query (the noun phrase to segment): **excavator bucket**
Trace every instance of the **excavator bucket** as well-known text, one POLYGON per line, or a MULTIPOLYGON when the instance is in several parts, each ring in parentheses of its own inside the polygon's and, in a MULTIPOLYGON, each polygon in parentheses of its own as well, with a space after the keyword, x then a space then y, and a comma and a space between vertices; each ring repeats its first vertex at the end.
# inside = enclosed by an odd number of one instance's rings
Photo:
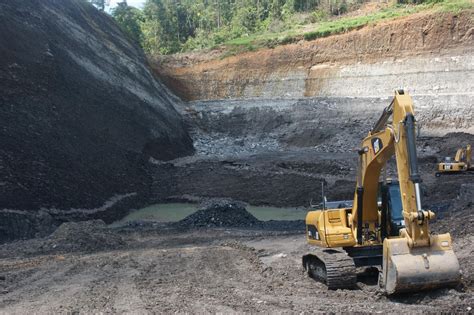
POLYGON ((448 286, 454 286, 460 282, 460 268, 458 260, 452 248, 450 233, 431 236, 430 246, 409 248, 406 238, 388 239, 384 240, 383 264, 382 277, 379 284, 389 294, 422 290, 448 286))

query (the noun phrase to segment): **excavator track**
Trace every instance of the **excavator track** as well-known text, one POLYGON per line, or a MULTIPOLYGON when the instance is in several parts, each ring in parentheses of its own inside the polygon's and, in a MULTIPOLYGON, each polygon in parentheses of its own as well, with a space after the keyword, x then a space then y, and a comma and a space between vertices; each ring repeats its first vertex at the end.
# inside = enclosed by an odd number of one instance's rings
POLYGON ((336 289, 347 289, 354 288, 357 282, 356 269, 353 259, 345 253, 330 249, 331 250, 321 250, 317 249, 313 253, 303 256, 303 266, 308 273, 308 275, 318 281, 325 283, 329 289, 335 290, 336 289))

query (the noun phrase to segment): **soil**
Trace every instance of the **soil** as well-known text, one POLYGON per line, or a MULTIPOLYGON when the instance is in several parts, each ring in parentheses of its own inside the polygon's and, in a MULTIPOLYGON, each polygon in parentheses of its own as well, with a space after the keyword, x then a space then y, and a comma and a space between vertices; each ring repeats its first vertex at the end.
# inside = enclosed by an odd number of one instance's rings
MULTIPOLYGON (((447 288, 388 297, 378 290, 376 277, 360 269, 356 290, 328 291, 325 285, 314 281, 306 275, 301 265, 301 256, 312 249, 306 245, 304 223, 300 221, 282 221, 258 222, 246 212, 243 203, 220 199, 203 203, 201 211, 190 216, 177 224, 133 222, 122 227, 108 228, 100 221, 64 224, 50 236, 0 245, 0 308, 7 313, 103 312, 107 313, 128 312, 148 313, 161 312, 330 312, 437 313, 441 312, 469 313, 474 305, 473 223, 471 177, 455 176, 436 178, 432 170, 440 156, 437 152, 450 142, 424 138, 425 150, 420 152, 421 167, 425 181, 424 202, 428 205, 439 206, 436 212, 438 219, 432 223, 432 230, 439 233, 451 232, 454 242, 454 248, 462 269, 462 284, 455 288, 447 288)), ((246 165, 225 162, 222 166, 232 170, 250 169, 261 175, 259 168, 275 163, 285 177, 290 171, 311 178, 310 172, 319 173, 351 196, 354 185, 344 168, 338 175, 317 166, 318 161, 325 161, 323 156, 309 164, 315 155, 300 155, 296 160, 291 152, 285 152, 285 160, 268 158, 278 156, 268 153, 246 158, 246 165)), ((167 170, 182 166, 187 181, 200 182, 190 171, 195 160, 159 164, 167 170)), ((208 189, 218 189, 220 180, 236 175, 230 172, 201 187, 208 189)), ((273 187, 298 186, 298 181, 279 182, 272 181, 273 187)), ((197 164, 199 169, 214 173, 214 169, 197 164)), ((285 195, 277 192, 269 195, 277 200, 285 195)), ((338 157, 343 161, 349 161, 350 157, 338 157)), ((220 194, 230 188, 223 186, 220 194)))
MULTIPOLYGON (((151 64, 157 74, 173 92, 186 100, 233 99, 259 97, 287 97, 302 91, 304 96, 317 96, 326 94, 325 85, 333 85, 338 75, 338 66, 350 64, 367 64, 397 60, 401 62, 394 65, 399 71, 403 71, 405 57, 413 58, 420 55, 426 55, 430 60, 445 53, 449 56, 459 56, 466 52, 472 54, 472 11, 466 11, 459 14, 443 13, 418 13, 407 17, 379 23, 342 34, 314 40, 279 46, 273 49, 262 49, 225 58, 220 57, 220 51, 215 51, 198 53, 194 52, 167 56, 153 56, 151 64), (292 81, 302 79, 297 85, 292 81), (327 82, 323 79, 333 78, 327 82)), ((374 91, 370 91, 366 86, 370 84, 364 78, 356 95, 359 97, 367 94, 374 97, 374 91)), ((418 84, 410 80, 409 88, 418 89, 418 84)), ((361 84, 351 75, 352 84, 361 84)), ((395 80, 396 84, 408 84, 404 81, 395 80)), ((423 72, 427 70, 422 66, 418 70, 423 72)), ((385 82, 389 82, 391 78, 384 78, 385 82)), ((349 89, 348 85, 339 89, 349 89)), ((391 87, 386 93, 395 89, 391 87)))
MULTIPOLYGON (((323 182, 328 200, 351 200, 354 194, 357 165, 357 153, 351 148, 357 148, 357 143, 353 135, 361 133, 361 127, 349 129, 338 129, 338 138, 344 139, 343 145, 329 137, 321 142, 317 148, 298 148, 281 146, 277 152, 266 149, 253 148, 253 154, 248 154, 245 148, 228 146, 222 146, 223 156, 213 154, 190 157, 153 165, 154 181, 152 192, 154 202, 199 200, 203 198, 229 198, 246 202, 253 205, 268 205, 284 207, 304 207, 321 202, 321 186, 323 182)), ((458 133, 439 137, 420 137, 417 143, 420 168, 423 180, 422 187, 424 192, 423 203, 426 207, 430 207, 442 216, 459 194, 462 184, 474 180, 474 172, 468 175, 435 177, 437 165, 446 155, 453 156, 459 146, 474 142, 474 134, 458 133)), ((395 162, 391 159, 387 171, 389 176, 396 176, 395 162)), ((197 149, 204 151, 213 151, 208 147, 197 149)), ((261 138, 262 143, 266 138, 261 138)))
POLYGON ((146 169, 148 157, 166 160, 193 153, 192 141, 186 131, 181 117, 173 107, 178 99, 153 77, 143 52, 136 44, 129 41, 111 18, 84 1, 25 0, 20 3, 16 1, 1 1, 0 6, 0 123, 0 210, 7 209, 37 211, 42 208, 70 209, 99 207, 114 196, 134 193, 146 196, 151 179, 146 169))
POLYGON ((1 1, 0 8, 0 152, 0 241, 40 236, 51 232, 50 228, 69 220, 100 219, 109 220, 110 216, 124 216, 131 207, 143 206, 143 201, 148 198, 151 177, 147 169, 147 162, 150 157, 160 160, 167 160, 193 153, 193 146, 180 115, 174 107, 179 100, 169 92, 166 87, 156 80, 149 69, 143 51, 134 43, 130 42, 109 16, 99 11, 85 1, 26 0, 22 1, 1 1), (48 209, 46 216, 41 209, 48 209), (113 202, 125 196, 120 202, 113 202))
MULTIPOLYGON (((245 204, 280 206, 306 206, 320 202, 322 184, 330 201, 353 199, 357 164, 356 148, 379 114, 371 97, 357 100, 330 97, 299 99, 289 105, 272 94, 269 99, 183 104, 150 76, 143 54, 103 15, 81 1, 24 1, 24 8, 0 3, 0 17, 8 17, 8 23, 0 25, 0 35, 8 34, 7 44, 0 47, 0 85, 5 92, 0 96, 3 124, 0 153, 0 205, 14 209, 0 211, 0 241, 11 241, 0 246, 0 311, 7 313, 72 313, 279 312, 470 313, 474 307, 473 220, 473 174, 435 178, 436 163, 468 143, 474 143, 473 134, 459 133, 437 138, 423 134, 418 140, 420 170, 423 175, 423 206, 437 213, 431 229, 439 233, 450 232, 463 273, 461 286, 388 297, 378 289, 376 276, 365 270, 359 270, 357 289, 331 291, 306 275, 301 265, 301 256, 312 249, 305 242, 304 221, 259 221, 245 210, 245 204), (205 201, 199 211, 177 223, 133 222, 114 228, 107 225, 143 203, 180 200, 205 201), (185 114, 187 128, 172 106, 177 104, 185 114), (195 156, 175 158, 193 152, 189 130, 197 150, 195 156), (107 73, 99 84, 96 76, 107 73), (79 27, 60 27, 65 22, 79 27), (23 40, 27 33, 34 41, 23 40), (72 58, 76 53, 85 58, 72 58)), ((289 73, 301 66, 311 77, 312 66, 324 62, 348 63, 365 62, 444 50, 471 52, 472 27, 469 14, 419 15, 324 39, 250 53, 217 61, 215 53, 208 59, 181 59, 156 65, 174 89, 189 99, 241 97, 244 84, 258 92, 260 80, 280 83, 267 69, 289 73), (214 86, 208 82, 225 82, 223 86, 214 86)), ((472 101, 462 108, 460 121, 448 116, 443 97, 438 103, 427 102, 421 116, 426 121, 434 120, 427 113, 434 111, 461 130, 471 128, 472 101)), ((307 84, 290 90, 314 92, 320 87, 307 84)), ((389 176, 394 174, 393 160, 387 169, 389 176)))
MULTIPOLYGON (((472 234, 455 238, 455 251, 459 258, 465 279, 463 286, 389 297, 383 295, 376 286, 376 277, 368 277, 361 271, 356 289, 328 291, 324 284, 319 283, 308 277, 301 266, 301 256, 310 249, 305 242, 304 231, 272 231, 229 228, 211 228, 183 231, 163 226, 150 228, 118 229, 105 230, 98 223, 91 223, 94 229, 84 229, 82 234, 73 231, 80 241, 91 238, 83 236, 91 231, 90 237, 99 240, 101 232, 107 240, 113 234, 122 241, 104 250, 98 242, 89 242, 98 248, 68 247, 66 252, 52 253, 39 247, 32 251, 32 240, 17 242, 14 248, 5 245, 0 247, 0 308, 7 313, 56 313, 60 312, 103 313, 134 312, 140 313, 209 312, 317 312, 436 313, 468 313, 474 305, 472 275, 474 271, 472 261, 472 234)), ((59 245, 69 243, 69 229, 64 228, 54 236, 59 245)))

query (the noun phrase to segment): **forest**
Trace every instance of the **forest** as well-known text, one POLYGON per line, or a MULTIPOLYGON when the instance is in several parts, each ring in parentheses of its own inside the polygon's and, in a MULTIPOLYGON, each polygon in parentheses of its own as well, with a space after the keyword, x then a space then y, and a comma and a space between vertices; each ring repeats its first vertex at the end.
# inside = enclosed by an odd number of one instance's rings
MULTIPOLYGON (((147 54, 152 55, 170 54, 207 48, 213 48, 223 44, 232 44, 244 46, 246 50, 252 50, 260 46, 272 47, 304 39, 309 40, 346 31, 381 20, 411 14, 441 3, 449 4, 456 3, 462 7, 469 6, 469 0, 399 0, 391 3, 383 1, 384 9, 369 15, 342 19, 335 19, 340 15, 359 8, 366 0, 147 0, 142 9, 130 6, 124 0, 109 12, 129 37, 141 45, 147 54), (317 22, 319 27, 313 31, 302 34, 296 31, 299 26, 317 22)), ((102 11, 107 4, 107 0, 88 0, 102 11)))

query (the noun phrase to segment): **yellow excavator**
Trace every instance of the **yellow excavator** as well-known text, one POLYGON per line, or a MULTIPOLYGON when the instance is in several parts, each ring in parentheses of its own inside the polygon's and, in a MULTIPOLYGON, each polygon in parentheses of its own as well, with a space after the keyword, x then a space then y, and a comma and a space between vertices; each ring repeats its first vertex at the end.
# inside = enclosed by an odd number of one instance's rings
POLYGON ((471 163, 471 159, 472 153, 471 146, 469 143, 466 148, 462 148, 458 149, 453 162, 450 157, 445 157, 444 161, 438 164, 438 170, 435 175, 438 177, 445 174, 457 174, 472 171, 474 171, 474 167, 472 167, 471 163))
POLYGON ((358 267, 376 267, 379 271, 378 285, 388 294, 425 289, 459 284, 460 278, 460 269, 458 260, 452 248, 452 241, 449 233, 436 235, 430 233, 429 222, 435 215, 432 211, 423 209, 420 190, 421 177, 418 169, 415 138, 415 119, 412 98, 402 90, 397 90, 393 99, 362 143, 358 151, 359 159, 357 182, 354 199, 349 208, 347 203, 335 209, 326 209, 324 200, 322 209, 308 212, 306 219, 307 242, 314 246, 309 254, 303 255, 302 264, 310 276, 325 283, 329 289, 350 288, 356 286, 356 271, 358 267), (395 155, 398 180, 379 180, 382 170, 393 155, 395 155))

